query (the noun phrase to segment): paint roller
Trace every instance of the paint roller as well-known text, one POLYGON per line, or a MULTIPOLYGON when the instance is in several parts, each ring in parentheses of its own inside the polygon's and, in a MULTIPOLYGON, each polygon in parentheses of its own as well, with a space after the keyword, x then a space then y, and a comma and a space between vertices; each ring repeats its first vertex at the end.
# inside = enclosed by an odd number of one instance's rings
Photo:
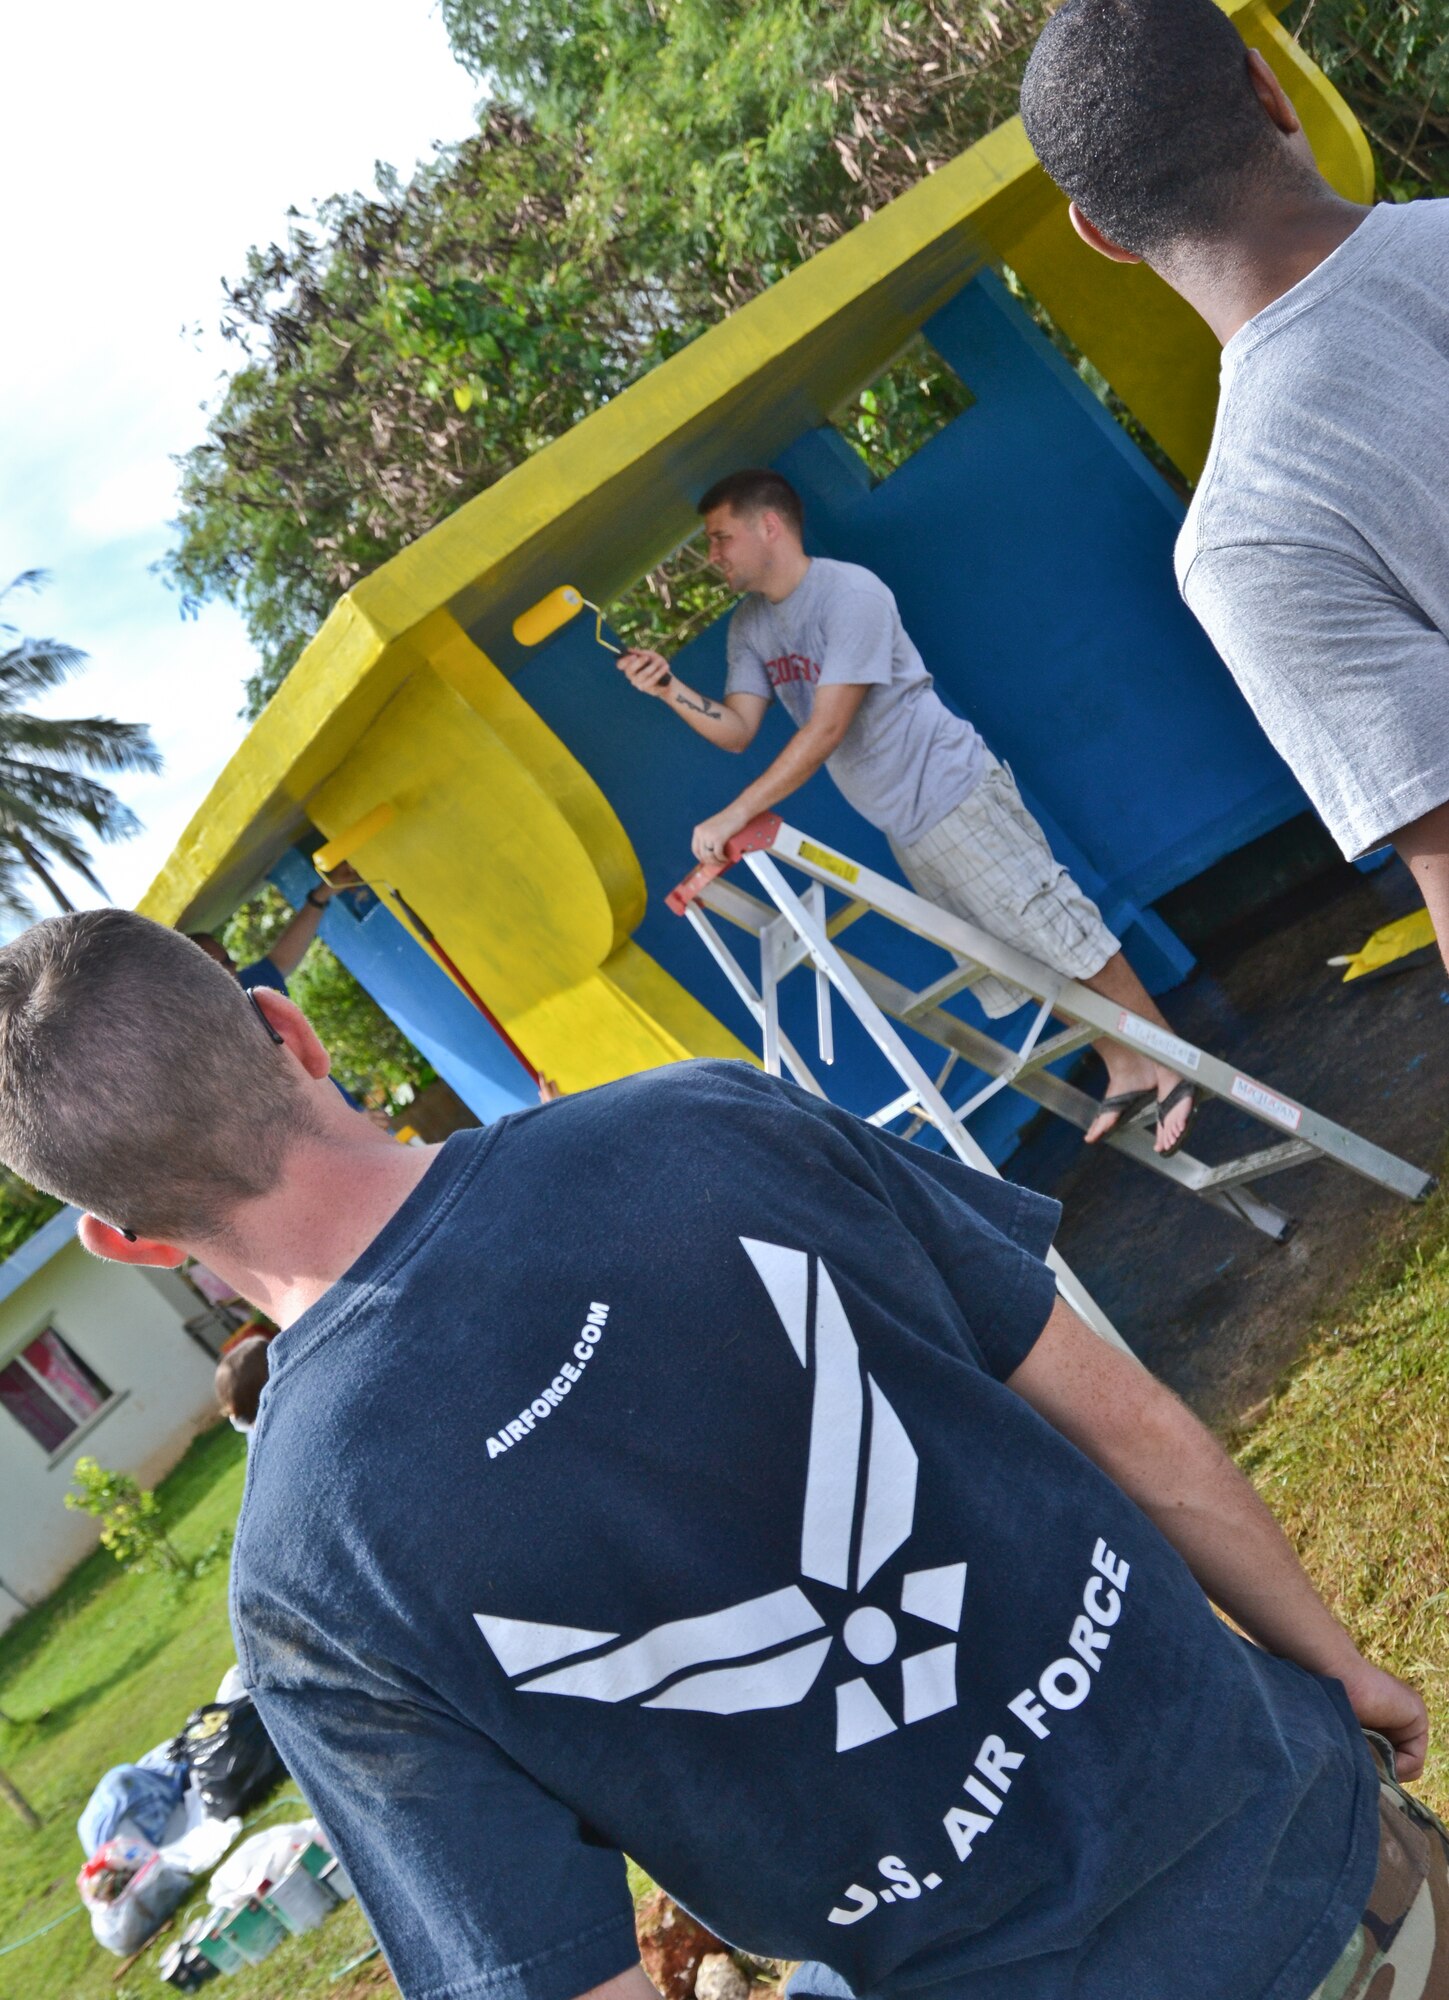
MULTIPOLYGON (((423 945, 466 996, 537 1085, 544 1085, 543 1073, 527 1057, 414 908, 392 883, 375 878, 368 885, 391 895, 423 945)), ((396 815, 394 805, 384 801, 315 851, 311 860, 324 881, 344 861, 353 862, 355 851, 392 823, 396 815)))
MULTIPOLYGON (((585 610, 595 613, 595 641, 602 648, 617 657, 627 649, 613 643, 603 635, 605 611, 587 598, 574 586, 561 585, 523 612, 513 621, 512 634, 520 645, 531 648, 541 644, 585 610)), ((660 685, 669 686, 670 675, 660 685)))

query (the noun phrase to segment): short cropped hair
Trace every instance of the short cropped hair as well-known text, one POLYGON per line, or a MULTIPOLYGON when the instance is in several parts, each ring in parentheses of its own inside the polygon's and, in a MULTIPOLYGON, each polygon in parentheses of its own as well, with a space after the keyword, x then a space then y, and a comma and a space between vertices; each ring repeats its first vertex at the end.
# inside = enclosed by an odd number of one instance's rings
POLYGON ((269 1339, 263 1335, 252 1335, 238 1342, 223 1354, 215 1372, 215 1390, 218 1404, 224 1414, 236 1417, 249 1424, 255 1423, 261 1394, 269 1375, 269 1339))
POLYGON ((183 935, 126 910, 101 909, 43 919, 0 950, 0 1157, 28 1182, 139 1234, 183 1244, 223 1235, 234 1207, 275 1187, 289 1146, 315 1127, 315 1114, 292 1061, 267 1035, 238 981, 183 935))
POLYGON ((1028 138, 1047 173, 1097 228, 1122 247, 1151 260, 1185 239, 1210 240, 1226 233, 1245 197, 1277 174, 1296 177, 1302 171, 1285 151, 1253 88, 1247 69, 1247 48, 1236 27, 1212 0, 1065 0, 1041 32, 1025 73, 1019 103, 1028 138))
POLYGON ((804 511, 800 496, 782 475, 766 468, 746 468, 728 474, 711 486, 698 502, 697 512, 702 517, 722 506, 728 505, 737 513, 754 515, 766 510, 775 512, 799 535, 803 534, 804 511))

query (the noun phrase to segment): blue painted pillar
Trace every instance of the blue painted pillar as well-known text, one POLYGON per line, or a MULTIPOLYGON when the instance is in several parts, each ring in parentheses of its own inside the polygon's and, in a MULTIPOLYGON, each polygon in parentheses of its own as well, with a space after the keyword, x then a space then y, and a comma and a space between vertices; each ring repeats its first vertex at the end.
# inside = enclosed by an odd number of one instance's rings
MULTIPOLYGON (((371 892, 335 897, 323 914, 320 937, 396 1025, 483 1123, 537 1102, 534 1083, 461 990, 371 892)), ((296 907, 320 879, 304 854, 293 848, 278 861, 269 878, 296 907)))

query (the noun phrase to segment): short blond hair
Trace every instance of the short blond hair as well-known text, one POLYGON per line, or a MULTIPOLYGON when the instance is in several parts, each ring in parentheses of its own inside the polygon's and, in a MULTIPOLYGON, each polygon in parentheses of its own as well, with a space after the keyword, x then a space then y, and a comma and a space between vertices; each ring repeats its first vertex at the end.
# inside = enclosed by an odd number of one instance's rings
POLYGON ((289 1146, 317 1127, 312 1107, 290 1056, 270 1040, 239 983, 186 937, 127 910, 103 909, 44 919, 0 950, 0 1158, 33 1185, 146 1236, 183 1244, 224 1234, 233 1209, 275 1187, 289 1146))

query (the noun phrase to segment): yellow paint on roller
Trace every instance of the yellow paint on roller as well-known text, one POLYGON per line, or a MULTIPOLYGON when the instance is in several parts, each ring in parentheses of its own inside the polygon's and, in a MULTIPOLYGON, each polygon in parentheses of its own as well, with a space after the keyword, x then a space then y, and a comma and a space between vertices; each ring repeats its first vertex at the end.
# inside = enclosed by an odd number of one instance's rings
POLYGON ((325 876, 342 863, 351 859, 358 849, 389 825, 395 816, 395 807, 385 802, 375 807, 333 839, 314 851, 313 866, 325 876))
POLYGON ((512 626, 513 637, 519 644, 530 647, 538 645, 578 615, 587 602, 576 588, 565 585, 558 587, 515 619, 512 626))

